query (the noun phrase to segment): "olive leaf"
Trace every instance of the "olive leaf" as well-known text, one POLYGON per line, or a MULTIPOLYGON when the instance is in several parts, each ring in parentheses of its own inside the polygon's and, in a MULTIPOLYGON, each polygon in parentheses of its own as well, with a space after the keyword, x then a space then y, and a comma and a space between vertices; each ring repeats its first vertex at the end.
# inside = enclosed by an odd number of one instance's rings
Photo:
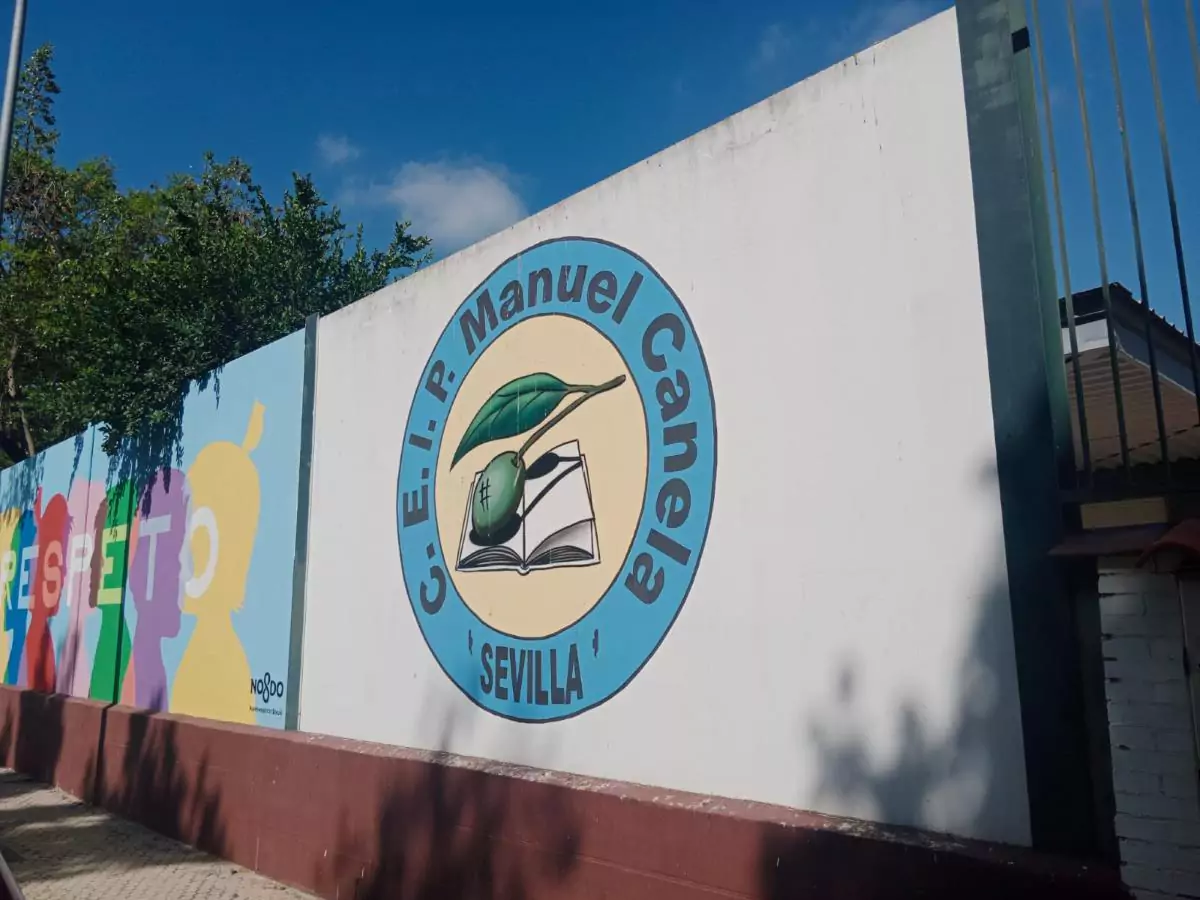
POLYGON ((567 394, 579 391, 580 387, 567 384, 549 373, 535 373, 514 379, 495 391, 482 406, 466 430, 453 456, 451 468, 470 451, 487 442, 518 436, 543 422, 555 409, 567 394))

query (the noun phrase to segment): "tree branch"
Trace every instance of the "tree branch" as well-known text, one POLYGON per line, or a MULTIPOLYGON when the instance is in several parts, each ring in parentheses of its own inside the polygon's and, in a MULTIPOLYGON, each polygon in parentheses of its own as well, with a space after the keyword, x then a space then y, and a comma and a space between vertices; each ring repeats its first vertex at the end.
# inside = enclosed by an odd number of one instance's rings
POLYGON ((7 394, 16 406, 20 416, 26 447, 26 456, 33 456, 36 452, 35 444, 25 410, 18 396, 15 375, 15 361, 19 348, 18 339, 14 335, 12 342, 7 368, 6 379, 7 394))

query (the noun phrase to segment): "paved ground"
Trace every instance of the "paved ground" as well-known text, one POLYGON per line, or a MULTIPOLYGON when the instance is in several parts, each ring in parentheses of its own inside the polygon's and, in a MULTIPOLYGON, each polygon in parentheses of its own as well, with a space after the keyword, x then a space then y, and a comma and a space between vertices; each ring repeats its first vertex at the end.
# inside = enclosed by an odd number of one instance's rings
POLYGON ((28 900, 236 900, 311 900, 310 895, 276 884, 250 872, 81 803, 59 791, 0 768, 0 849, 28 900))

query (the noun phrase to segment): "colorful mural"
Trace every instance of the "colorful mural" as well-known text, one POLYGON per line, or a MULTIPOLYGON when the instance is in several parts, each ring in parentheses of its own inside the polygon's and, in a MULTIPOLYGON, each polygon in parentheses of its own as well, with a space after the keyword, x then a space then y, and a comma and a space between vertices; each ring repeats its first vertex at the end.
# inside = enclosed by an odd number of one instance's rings
POLYGON ((235 722, 283 728, 290 640, 305 334, 299 332, 227 366, 210 389, 193 388, 182 407, 181 437, 168 465, 147 464, 134 448, 109 458, 94 428, 0 474, 0 664, 5 684, 235 722))

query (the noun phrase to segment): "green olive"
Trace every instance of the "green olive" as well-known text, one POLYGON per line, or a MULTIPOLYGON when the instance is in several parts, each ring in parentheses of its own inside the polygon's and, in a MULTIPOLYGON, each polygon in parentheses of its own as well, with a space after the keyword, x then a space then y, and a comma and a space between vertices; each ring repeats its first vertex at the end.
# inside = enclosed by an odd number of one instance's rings
POLYGON ((475 484, 472 500, 472 512, 474 528, 480 537, 487 539, 501 531, 511 520, 521 502, 526 476, 525 462, 515 452, 507 451, 498 455, 488 464, 475 484))

